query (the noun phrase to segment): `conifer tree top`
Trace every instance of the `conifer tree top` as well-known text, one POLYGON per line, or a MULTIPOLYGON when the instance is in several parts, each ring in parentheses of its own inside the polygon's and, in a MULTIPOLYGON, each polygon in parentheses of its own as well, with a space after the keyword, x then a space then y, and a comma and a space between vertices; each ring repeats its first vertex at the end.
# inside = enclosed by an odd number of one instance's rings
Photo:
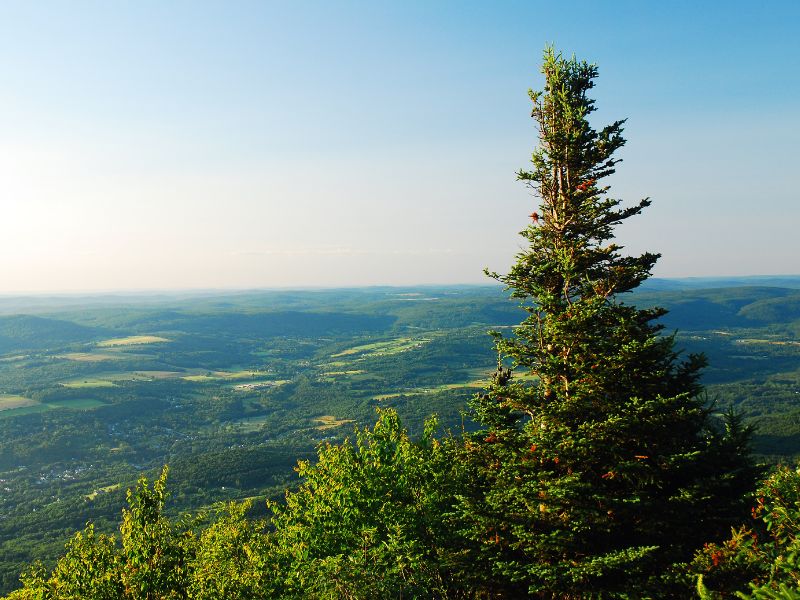
POLYGON ((659 255, 648 253, 636 258, 623 257, 618 253, 622 248, 612 242, 615 226, 640 212, 651 203, 647 198, 632 207, 620 208, 621 201, 607 196, 610 188, 601 181, 615 172, 615 165, 619 162, 614 153, 626 143, 622 135, 624 120, 618 120, 596 132, 587 118, 595 110, 594 101, 587 94, 594 86, 597 67, 574 58, 566 59, 551 48, 546 48, 542 69, 546 82, 542 91, 528 91, 533 104, 532 116, 538 123, 539 145, 532 155, 532 169, 518 172, 518 179, 527 183, 541 202, 531 216, 531 223, 522 234, 530 243, 530 250, 519 257, 520 261, 504 281, 516 289, 516 295, 531 295, 542 305, 559 298, 566 303, 578 297, 598 296, 604 298, 633 289, 648 277, 659 255))

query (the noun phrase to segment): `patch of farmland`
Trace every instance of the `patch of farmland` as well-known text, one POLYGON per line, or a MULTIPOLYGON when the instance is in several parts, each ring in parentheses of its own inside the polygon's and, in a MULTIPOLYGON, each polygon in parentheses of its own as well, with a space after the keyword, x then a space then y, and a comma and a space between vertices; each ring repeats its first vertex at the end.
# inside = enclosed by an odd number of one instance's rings
POLYGON ((204 374, 194 374, 181 376, 183 380, 194 382, 206 382, 249 379, 263 376, 263 374, 256 371, 248 370, 244 370, 240 371, 219 371, 207 372, 204 374))
POLYGON ((183 372, 175 371, 153 370, 140 370, 122 374, 118 377, 117 381, 128 380, 134 381, 164 379, 173 379, 183 376, 183 372))
POLYGON ((337 376, 345 376, 349 375, 362 374, 366 372, 362 369, 352 369, 354 370, 331 371, 325 372, 320 375, 325 376, 334 377, 337 376))
POLYGON ((431 338, 396 338, 398 339, 370 343, 353 347, 332 355, 331 358, 336 358, 359 355, 363 357, 383 356, 397 354, 419 348, 431 341, 431 338))
POLYGON ((70 353, 56 355, 56 358, 80 362, 99 362, 115 360, 120 360, 126 358, 125 356, 119 354, 88 352, 72 352, 70 353))
POLYGON ((735 343, 742 344, 762 344, 767 345, 790 346, 800 346, 800 341, 767 339, 743 338, 745 339, 738 339, 734 340, 735 343))
POLYGON ((263 380, 259 381, 255 381, 234 385, 233 388, 238 391, 248 391, 267 388, 276 387, 290 382, 290 380, 263 380))
POLYGON ((316 426, 316 429, 321 430, 326 430, 338 427, 345 424, 354 422, 354 419, 338 419, 334 416, 330 415, 323 415, 313 420, 320 424, 316 426))
POLYGON ((269 418, 264 415, 259 415, 261 416, 246 417, 233 422, 230 427, 235 429, 243 433, 253 433, 259 431, 267 420, 269 418))
POLYGON ((88 399, 69 399, 54 401, 48 401, 46 405, 56 408, 63 408, 73 410, 89 410, 101 407, 107 404, 99 400, 87 398, 88 399))
MULTIPOLYGON (((426 387, 411 388, 403 391, 380 394, 372 396, 373 400, 380 401, 395 398, 406 395, 416 395, 429 394, 458 389, 484 389, 489 386, 490 381, 487 370, 482 368, 470 369, 468 373, 475 376, 484 376, 479 379, 470 379, 466 381, 449 383, 426 387)), ((519 381, 524 381, 528 382, 537 380, 536 375, 514 373, 513 379, 519 381)))
POLYGON ((39 405, 39 401, 18 395, 0 394, 0 411, 3 411, 39 405))
POLYGON ((94 378, 86 378, 84 379, 77 379, 60 383, 61 386, 74 389, 89 388, 103 388, 114 387, 114 382, 108 379, 94 378))
POLYGON ((34 405, 5 410, 0 411, 0 419, 13 417, 23 415, 45 412, 52 410, 53 407, 47 404, 39 403, 34 405))
POLYGON ((157 380, 172 379, 181 377, 184 373, 177 371, 145 370, 114 373, 109 373, 94 377, 78 378, 59 384, 65 387, 72 388, 92 388, 113 387, 117 382, 130 381, 144 382, 157 380))
POLYGON ((14 362, 24 360, 30 357, 28 356, 30 355, 12 355, 10 356, 5 356, 0 358, 0 362, 14 362))
POLYGON ((388 393, 376 395, 371 398, 374 400, 381 401, 399 397, 403 395, 410 394, 416 394, 417 392, 412 391, 408 392, 402 392, 388 393))
POLYGON ((149 335, 140 335, 138 336, 130 336, 105 340, 97 343, 97 347, 114 347, 140 345, 168 342, 172 341, 164 337, 149 335))
POLYGON ((182 380, 198 383, 217 381, 219 381, 219 377, 211 375, 201 375, 186 375, 181 377, 182 380))
POLYGON ((99 494, 105 494, 110 493, 117 490, 121 487, 121 484, 115 484, 107 486, 96 489, 91 493, 85 496, 86 500, 90 501, 94 501, 99 494))

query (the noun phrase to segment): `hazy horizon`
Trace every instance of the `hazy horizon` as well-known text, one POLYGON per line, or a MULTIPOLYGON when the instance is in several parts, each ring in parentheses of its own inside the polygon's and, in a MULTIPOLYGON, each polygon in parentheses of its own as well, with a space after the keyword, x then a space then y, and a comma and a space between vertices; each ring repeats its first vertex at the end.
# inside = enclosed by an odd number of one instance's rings
POLYGON ((660 278, 778 275, 798 272, 800 210, 793 173, 800 122, 796 106, 800 83, 790 75, 800 58, 795 26, 800 20, 800 5, 785 0, 762 8, 740 0, 720 5, 574 2, 561 7, 539 2, 311 3, 240 2, 112 4, 7 2, 0 6, 0 69, 5 85, 0 101, 0 200, 5 228, 0 239, 0 294, 29 294, 278 289, 467 284, 489 284, 482 268, 504 272, 512 263, 535 200, 515 179, 537 142, 526 89, 540 87, 539 62, 546 43, 598 65, 596 126, 626 117, 626 144, 610 193, 630 203, 651 196, 654 205, 620 229, 618 238, 631 254, 650 250, 664 254, 653 274, 660 278))
MULTIPOLYGON (((496 287, 501 289, 504 285, 488 278, 481 282, 472 282, 401 284, 332 285, 328 286, 317 285, 297 286, 229 287, 159 288, 131 288, 68 290, 27 290, 6 292, 0 290, 0 298, 12 299, 21 297, 68 298, 116 296, 125 297, 137 297, 212 295, 243 294, 309 292, 319 291, 326 292, 385 289, 389 290, 465 288, 496 287)), ((753 274, 726 276, 650 277, 642 285, 646 287, 653 284, 677 284, 742 282, 744 284, 751 282, 772 282, 777 281, 793 285, 800 285, 800 273, 796 274, 753 274)))

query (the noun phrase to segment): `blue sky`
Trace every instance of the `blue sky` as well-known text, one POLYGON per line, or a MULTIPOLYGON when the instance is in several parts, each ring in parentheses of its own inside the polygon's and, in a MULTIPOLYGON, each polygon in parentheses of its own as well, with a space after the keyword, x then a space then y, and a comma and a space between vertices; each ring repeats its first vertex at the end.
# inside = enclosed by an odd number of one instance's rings
POLYGON ((513 179, 537 142, 526 91, 541 84, 537 66, 546 43, 599 65, 596 124, 628 117, 623 161, 612 181, 614 195, 632 201, 649 195, 654 206, 619 230, 619 239, 631 252, 662 251, 656 276, 684 276, 798 273, 800 207, 796 190, 800 48, 800 4, 793 2, 79 2, 0 2, 0 203, 4 225, 0 243, 0 292, 78 290, 281 287, 484 282, 482 267, 504 271, 522 242, 517 235, 536 201, 513 179))

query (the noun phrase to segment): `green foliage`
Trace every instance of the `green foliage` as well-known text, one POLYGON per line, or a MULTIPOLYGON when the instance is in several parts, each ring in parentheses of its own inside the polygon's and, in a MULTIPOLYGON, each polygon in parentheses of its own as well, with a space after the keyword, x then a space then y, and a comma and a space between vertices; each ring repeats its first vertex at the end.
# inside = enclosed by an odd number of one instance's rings
POLYGON ((188 597, 199 600, 272 598, 277 596, 271 556, 272 552, 266 532, 266 523, 261 520, 251 520, 246 517, 253 504, 247 501, 242 503, 227 503, 218 507, 218 519, 200 533, 195 553, 190 565, 192 575, 188 590, 188 597))
POLYGON ((128 490, 128 508, 123 510, 123 519, 120 528, 122 546, 121 559, 124 566, 121 573, 121 579, 127 594, 135 598, 148 599, 185 597, 188 580, 185 540, 191 534, 178 532, 163 513, 166 496, 166 480, 168 471, 166 467, 150 489, 145 478, 140 478, 135 491, 128 490))
POLYGON ((156 600, 176 598, 246 600, 262 598, 455 598, 467 596, 453 578, 453 566, 457 559, 450 520, 445 516, 454 499, 454 467, 449 445, 434 438, 437 421, 429 419, 419 442, 411 441, 394 410, 381 410, 375 428, 357 430, 355 443, 320 446, 317 464, 302 460, 296 470, 304 480, 296 492, 287 492, 285 504, 269 503, 272 514, 270 521, 248 519, 252 502, 219 504, 212 523, 197 527, 202 521, 174 523, 165 515, 167 467, 151 487, 143 477, 129 494, 120 529, 121 545, 111 537, 96 534, 92 525, 74 536, 51 573, 37 562, 22 577, 23 587, 8 598, 17 600, 90 598, 100 600, 123 598, 156 600))
POLYGON ((453 585, 448 567, 453 558, 447 542, 450 535, 444 509, 452 503, 452 464, 443 444, 433 438, 436 420, 428 420, 420 443, 413 443, 401 426, 395 410, 382 410, 374 428, 358 430, 355 444, 325 445, 320 450, 318 463, 301 462, 297 471, 305 481, 296 492, 287 493, 285 505, 272 504, 275 543, 285 577, 285 595, 299 598, 413 598, 450 597, 453 585))
POLYGON ((666 312, 659 308, 636 309, 618 298, 647 279, 659 255, 623 256, 613 240, 613 228, 649 206, 649 199, 625 209, 599 181, 615 172, 615 153, 624 143, 621 120, 595 132, 587 120, 595 105, 588 95, 598 71, 592 64, 564 58, 547 48, 544 59, 545 90, 530 93, 541 142, 532 157, 533 170, 518 173, 542 201, 522 235, 528 243, 507 276, 494 276, 507 285, 529 315, 509 338, 495 334, 500 361, 491 386, 471 404, 483 430, 469 437, 463 452, 476 488, 460 505, 467 535, 478 545, 473 558, 492 579, 487 592, 517 596, 568 597, 643 595, 667 564, 689 558, 694 548, 722 533, 742 511, 740 496, 755 475, 747 459, 749 430, 731 418, 725 431, 714 430, 698 381, 705 357, 691 354, 680 362, 672 336, 661 335, 655 320, 666 312), (518 371, 536 376, 532 384, 515 378, 518 371))
POLYGON ((151 488, 146 478, 140 478, 135 490, 128 490, 128 508, 123 510, 123 521, 120 528, 121 548, 112 537, 96 533, 91 523, 68 542, 65 555, 58 560, 50 575, 40 563, 34 564, 21 578, 24 587, 8 596, 14 600, 70 600, 74 599, 113 600, 124 598, 139 600, 158 600, 187 598, 188 579, 187 560, 192 548, 190 531, 180 533, 163 514, 168 470, 166 466, 151 488))
POLYGON ((691 565, 692 572, 698 575, 699 585, 702 589, 701 597, 712 598, 737 597, 756 600, 769 599, 800 599, 800 468, 794 469, 780 465, 761 485, 757 491, 755 504, 752 510, 753 524, 732 530, 730 538, 719 544, 707 544, 695 557, 691 565), (738 591, 748 586, 748 591, 738 591))
POLYGON ((92 525, 88 525, 83 532, 79 532, 67 543, 65 555, 59 559, 49 578, 42 564, 37 562, 22 575, 23 589, 10 595, 9 599, 28 600, 74 598, 90 600, 114 600, 124 597, 124 588, 120 576, 120 565, 117 554, 114 539, 102 534, 96 534, 92 525))

